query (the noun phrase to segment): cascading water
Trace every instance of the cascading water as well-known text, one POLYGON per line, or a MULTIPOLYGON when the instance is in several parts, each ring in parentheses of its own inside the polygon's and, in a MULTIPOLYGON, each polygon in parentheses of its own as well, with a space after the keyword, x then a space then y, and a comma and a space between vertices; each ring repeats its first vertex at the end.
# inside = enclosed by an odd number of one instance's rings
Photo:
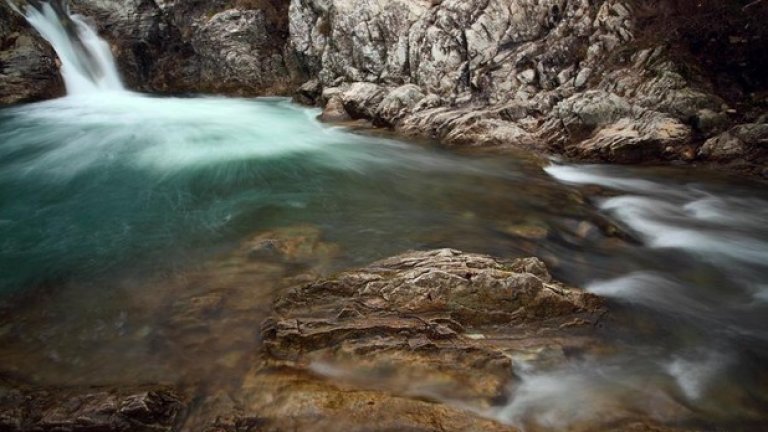
POLYGON ((22 9, 12 5, 14 9, 23 14, 27 21, 49 42, 56 52, 61 62, 61 72, 69 95, 73 95, 109 91, 116 92, 124 90, 113 55, 107 42, 100 38, 96 31, 81 16, 71 13, 67 5, 61 3, 35 2, 27 5, 22 9))

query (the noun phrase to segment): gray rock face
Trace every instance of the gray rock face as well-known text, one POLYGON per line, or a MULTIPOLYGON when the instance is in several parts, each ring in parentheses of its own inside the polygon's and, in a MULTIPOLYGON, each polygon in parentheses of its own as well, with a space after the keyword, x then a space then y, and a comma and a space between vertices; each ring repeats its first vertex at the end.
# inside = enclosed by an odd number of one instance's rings
MULTIPOLYGON (((283 48, 287 34, 287 4, 279 0, 202 2, 135 0, 71 0, 72 10, 87 17, 111 45, 123 77, 130 88, 166 93, 201 92, 243 95, 287 94, 295 84, 283 58, 283 48)), ((24 92, 36 91, 40 98, 63 94, 63 90, 52 51, 22 19, 3 4, 0 8, 0 19, 3 42, 0 46, 0 63, 5 76, 3 94, 9 95, 5 103, 36 98, 24 92), (60 90, 55 92, 39 84, 43 79, 54 84, 60 90)))
POLYGON ((287 4, 278 0, 200 2, 134 0, 124 1, 110 0, 73 0, 73 9, 91 18, 104 36, 111 42, 121 71, 130 87, 151 91, 170 92, 201 92, 243 95, 286 94, 293 85, 293 80, 285 65, 283 50, 287 33, 287 4))
POLYGON ((706 141, 699 151, 700 155, 706 158, 726 162, 740 161, 744 164, 745 160, 755 161, 764 166, 768 159, 768 123, 755 123, 739 125, 706 141))
MULTIPOLYGON (((509 91, 521 85, 533 84, 549 86, 548 81, 556 77, 555 68, 568 61, 565 51, 574 49, 559 41, 563 33, 575 33, 574 38, 589 36, 586 30, 591 27, 590 6, 585 2, 565 2, 558 0, 539 2, 523 0, 510 2, 501 0, 448 0, 437 4, 427 1, 348 1, 292 0, 290 10, 291 35, 290 44, 311 74, 317 76, 327 86, 340 79, 347 82, 364 81, 390 85, 406 83, 418 84, 426 92, 445 97, 455 97, 467 92, 482 94, 497 100, 509 99, 509 91)), ((576 42, 569 36, 566 42, 576 42)))
POLYGON ((55 54, 50 46, 37 34, 29 30, 22 18, 17 16, 3 1, 0 5, 0 105, 44 99, 58 96, 64 93, 63 82, 58 73, 55 54))
POLYGON ((245 10, 229 9, 215 15, 201 25, 192 38, 192 47, 199 56, 201 80, 211 83, 217 88, 250 94, 257 93, 260 88, 277 85, 281 77, 288 77, 279 48, 270 36, 267 18, 263 10, 245 10))
POLYGON ((361 82, 377 85, 385 101, 398 101, 404 85, 428 103, 388 103, 377 110, 380 97, 365 103, 365 96, 356 97, 347 90, 346 99, 363 99, 349 113, 409 134, 425 135, 449 145, 521 146, 538 150, 559 152, 578 158, 630 163, 651 160, 709 158, 709 152, 696 152, 694 140, 722 132, 728 126, 727 105, 706 83, 706 78, 684 65, 674 62, 665 47, 635 48, 637 14, 631 2, 620 0, 580 1, 486 0, 405 1, 293 0, 289 9, 291 34, 288 45, 302 68, 326 87, 361 82))

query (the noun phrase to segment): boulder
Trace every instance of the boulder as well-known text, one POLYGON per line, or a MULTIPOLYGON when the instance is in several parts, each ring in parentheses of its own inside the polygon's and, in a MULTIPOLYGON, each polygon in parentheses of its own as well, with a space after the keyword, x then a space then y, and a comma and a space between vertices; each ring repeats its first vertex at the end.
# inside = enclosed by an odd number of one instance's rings
POLYGON ((294 101, 306 105, 315 105, 317 102, 323 91, 321 83, 317 79, 313 79, 306 82, 299 87, 294 94, 294 101))
POLYGON ((344 106, 344 103, 340 96, 334 96, 327 103, 320 117, 322 121, 329 122, 342 122, 350 120, 352 118, 346 110, 344 106))
POLYGON ((396 123, 401 119, 410 114, 416 106, 425 96, 420 87, 412 84, 407 84, 394 89, 387 94, 376 109, 376 117, 385 123, 391 125, 396 123))
POLYGON ((254 372, 248 386, 261 392, 275 388, 279 396, 254 396, 250 410, 278 430, 277 425, 317 423, 321 430, 334 430, 331 425, 342 425, 353 430, 516 430, 471 413, 489 409, 504 392, 513 373, 513 359, 519 355, 532 361, 531 352, 542 361, 559 361, 565 352, 590 350, 595 341, 589 336, 607 309, 600 298, 555 281, 540 260, 533 258, 506 260, 447 249, 411 252, 373 263, 366 267, 298 286, 276 299, 273 315, 262 323, 262 332, 268 364, 279 364, 283 369, 254 372), (358 415, 359 404, 365 405, 366 416, 358 415), (458 406, 474 408, 456 412, 458 406))
POLYGON ((740 159, 750 159, 754 161, 764 161, 768 160, 768 123, 753 123, 739 125, 706 141, 699 151, 699 156, 707 160, 723 162, 728 162, 740 159))
POLYGON ((381 86, 375 84, 363 82, 356 82, 351 85, 345 90, 341 96, 341 100, 346 111, 354 118, 358 119, 360 118, 373 120, 377 118, 376 111, 379 105, 383 100, 386 94, 386 90, 381 86))
POLYGON ((682 146, 691 139, 691 129, 678 120, 654 115, 650 113, 638 119, 624 118, 599 130, 594 136, 569 149, 569 154, 588 159, 599 159, 619 163, 636 163, 646 161, 661 160, 666 157, 681 156, 686 149, 682 146))

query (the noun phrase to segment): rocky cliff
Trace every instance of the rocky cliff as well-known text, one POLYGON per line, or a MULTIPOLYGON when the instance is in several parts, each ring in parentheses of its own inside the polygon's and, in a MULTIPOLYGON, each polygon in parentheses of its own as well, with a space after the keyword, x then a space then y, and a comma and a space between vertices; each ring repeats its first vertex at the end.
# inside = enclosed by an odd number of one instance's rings
MULTIPOLYGON (((309 75, 317 78, 300 88, 301 98, 329 104, 328 118, 366 118, 409 134, 426 135, 448 145, 518 146, 565 154, 572 157, 624 163, 667 160, 741 162, 758 170, 766 162, 765 95, 759 83, 748 86, 731 85, 731 98, 724 97, 717 81, 722 78, 691 54, 687 38, 728 38, 727 48, 735 51, 743 44, 766 45, 759 30, 743 30, 734 23, 713 34, 692 35, 683 28, 664 27, 671 22, 684 20, 682 5, 630 1, 544 0, 347 1, 293 0, 290 10, 290 45, 309 75), (671 31, 667 37, 660 37, 658 31, 671 31), (745 34, 728 34, 738 28, 745 34)), ((742 6, 717 7, 700 3, 690 16, 715 13, 730 13, 740 25, 746 20, 742 6)), ((724 76, 740 74, 739 70, 724 68, 724 76)), ((758 56, 742 59, 748 67, 758 56)), ((720 15, 712 19, 725 20, 729 15, 720 15)))
MULTIPOLYGON (((763 174, 768 152, 767 84, 764 76, 766 36, 760 21, 768 16, 768 6, 762 2, 596 0, 290 0, 155 1, 151 0, 72 0, 72 8, 94 19, 101 33, 110 40, 128 84, 135 89, 170 93, 209 92, 241 95, 288 94, 294 91, 299 102, 327 106, 324 116, 327 120, 366 119, 406 134, 426 136, 449 146, 523 147, 583 159, 628 163, 654 161, 716 162, 763 174)), ((6 101, 48 96, 51 92, 27 95, 7 85, 2 92, 6 101)), ((26 65, 37 73, 12 73, 39 82, 45 74, 54 82, 52 70, 26 65)), ((46 47, 34 46, 34 56, 51 59, 46 47)), ((4 41, 2 58, 11 52, 4 41)))
POLYGON ((0 105, 59 96, 65 92, 63 82, 58 73, 55 54, 50 46, 35 32, 29 29, 23 18, 19 16, 4 3, 0 3, 0 105))
POLYGON ((120 0, 73 0, 71 6, 76 11, 92 19, 102 35, 111 43, 125 78, 130 87, 146 91, 170 93, 199 92, 238 95, 284 94, 291 88, 291 82, 283 53, 287 32, 287 3, 277 0, 189 1, 120 0))

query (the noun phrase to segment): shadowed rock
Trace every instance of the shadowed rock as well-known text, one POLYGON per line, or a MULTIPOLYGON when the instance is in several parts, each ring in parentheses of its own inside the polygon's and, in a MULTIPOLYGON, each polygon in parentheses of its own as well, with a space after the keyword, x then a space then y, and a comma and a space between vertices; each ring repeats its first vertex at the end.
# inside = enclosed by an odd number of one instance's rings
POLYGON ((32 431, 81 432, 79 431, 130 432, 173 431, 184 409, 184 404, 176 394, 168 388, 160 387, 128 389, 62 389, 28 390, 15 385, 10 388, 5 383, 0 389, 0 431, 32 431))
POLYGON ((17 13, 4 1, 0 1, 0 104, 9 104, 56 97, 64 93, 64 84, 59 74, 54 51, 44 39, 26 24, 23 17, 17 13))

